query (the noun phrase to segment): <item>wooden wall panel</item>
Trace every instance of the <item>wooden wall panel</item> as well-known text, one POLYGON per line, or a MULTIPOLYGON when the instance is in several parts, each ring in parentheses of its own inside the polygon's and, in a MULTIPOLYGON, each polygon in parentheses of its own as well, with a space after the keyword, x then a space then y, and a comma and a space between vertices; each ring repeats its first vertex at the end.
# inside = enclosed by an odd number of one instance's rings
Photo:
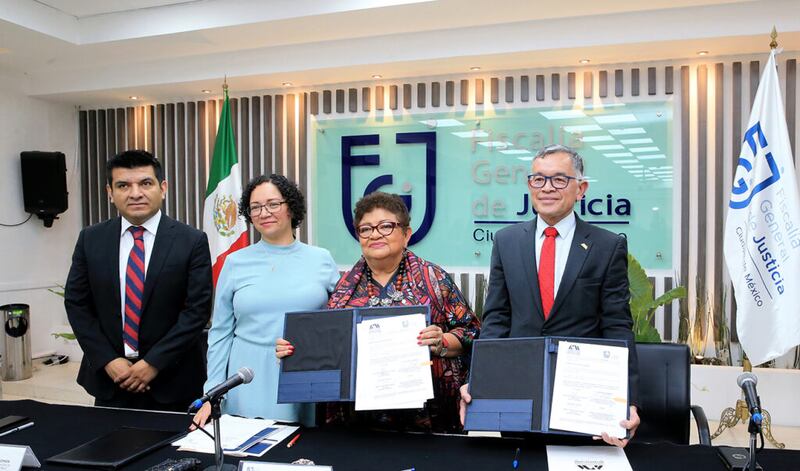
MULTIPOLYGON (((673 256, 677 276, 654 275, 656 295, 678 284, 694 283, 687 275, 698 273, 698 291, 710 291, 711 303, 719 303, 724 294, 731 305, 729 323, 735 341, 735 306, 726 276, 720 241, 724 224, 724 208, 730 184, 724 177, 736 165, 744 126, 760 79, 761 61, 747 60, 690 65, 675 61, 664 64, 625 65, 606 70, 566 69, 536 70, 475 78, 453 77, 315 88, 294 93, 231 98, 231 105, 243 182, 256 175, 277 172, 295 180, 305 193, 314 193, 309 186, 309 117, 345 116, 398 110, 451 112, 470 107, 496 106, 510 108, 530 102, 532 93, 538 106, 573 106, 573 100, 612 98, 616 103, 643 95, 642 99, 669 100, 674 93, 675 189, 679 206, 675 208, 677 249, 673 256), (682 211, 691 202, 696 205, 696 211, 682 211)), ((104 194, 104 160, 122 150, 140 147, 151 150, 164 165, 171 187, 164 212, 195 226, 200 226, 209 164, 213 154, 221 100, 151 104, 78 111, 83 223, 88 225, 116 215, 104 194)), ((797 94, 796 55, 779 59, 780 78, 785 85, 786 118, 794 153, 798 133, 796 112, 797 94)), ((656 324, 666 339, 677 340, 680 328, 677 312, 689 309, 689 303, 685 300, 657 311, 656 324)), ((452 274, 475 301, 483 297, 478 283, 485 283, 485 271, 452 274)), ((309 224, 304 222, 297 233, 300 240, 309 241, 309 224)))

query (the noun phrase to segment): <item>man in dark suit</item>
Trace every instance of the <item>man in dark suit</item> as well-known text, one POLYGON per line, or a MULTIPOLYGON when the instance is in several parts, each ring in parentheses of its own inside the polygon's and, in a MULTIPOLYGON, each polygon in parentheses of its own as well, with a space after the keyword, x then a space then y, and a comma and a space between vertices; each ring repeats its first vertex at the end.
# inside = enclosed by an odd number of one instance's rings
POLYGON ((160 163, 148 152, 136 150, 123 152, 107 161, 107 194, 121 216, 81 230, 74 252, 65 292, 65 305, 69 320, 84 354, 77 381, 94 397, 96 405, 154 410, 185 411, 192 400, 201 395, 206 372, 201 333, 210 316, 212 289, 211 263, 207 238, 204 233, 163 215, 161 208, 167 189, 160 163))
MULTIPOLYGON (((624 237, 586 223, 578 218, 573 211, 575 203, 585 195, 589 183, 583 177, 583 161, 576 151, 564 146, 554 145, 543 149, 534 157, 528 183, 530 196, 537 213, 536 219, 504 228, 495 234, 488 291, 482 321, 481 338, 560 336, 619 339, 629 341, 629 395, 631 403, 637 403, 638 374, 629 301, 630 297, 627 273, 627 243, 624 237)), ((621 424, 633 434, 640 423, 636 406, 631 406, 630 418, 621 424)), ((625 447, 626 441, 603 434, 605 442, 625 447)), ((471 401, 466 384, 462 389, 462 422, 465 404, 471 401)))

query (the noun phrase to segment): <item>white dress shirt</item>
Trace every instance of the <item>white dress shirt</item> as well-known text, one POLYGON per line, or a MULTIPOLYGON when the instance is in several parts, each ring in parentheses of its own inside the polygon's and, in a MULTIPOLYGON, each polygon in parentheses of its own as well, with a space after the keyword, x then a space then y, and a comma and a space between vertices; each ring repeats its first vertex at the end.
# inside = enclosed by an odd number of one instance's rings
MULTIPOLYGON (((558 232, 555 242, 554 293, 554 299, 557 296, 561 278, 564 272, 573 238, 576 225, 576 220, 574 212, 571 212, 554 226, 558 232)), ((537 264, 537 274, 539 269, 539 263, 541 260, 541 252, 545 238, 544 231, 549 225, 539 216, 537 216, 535 247, 537 264)))
MULTIPOLYGON (((134 225, 123 217, 121 219, 121 227, 119 253, 120 300, 121 304, 122 326, 124 330, 125 314, 125 305, 126 295, 125 291, 126 281, 126 273, 129 255, 134 243, 133 235, 128 229, 134 225)), ((141 225, 145 230, 143 236, 145 261, 145 280, 153 248, 156 234, 161 217, 161 212, 160 210, 141 225)), ((136 357, 138 353, 130 348, 127 344, 124 344, 125 352, 126 357, 136 357)))

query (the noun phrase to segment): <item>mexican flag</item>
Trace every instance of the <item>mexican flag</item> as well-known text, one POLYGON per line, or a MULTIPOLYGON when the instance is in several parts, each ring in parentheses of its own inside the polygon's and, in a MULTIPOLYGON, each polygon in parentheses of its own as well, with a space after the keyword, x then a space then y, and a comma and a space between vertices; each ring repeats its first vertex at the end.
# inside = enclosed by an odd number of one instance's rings
POLYGON ((235 140, 230 113, 229 99, 226 87, 224 104, 221 113, 214 151, 211 164, 203 215, 203 230, 208 235, 213 271, 213 281, 215 286, 225 260, 229 254, 248 245, 248 236, 246 223, 238 216, 238 206, 242 192, 240 166, 237 159, 235 140))

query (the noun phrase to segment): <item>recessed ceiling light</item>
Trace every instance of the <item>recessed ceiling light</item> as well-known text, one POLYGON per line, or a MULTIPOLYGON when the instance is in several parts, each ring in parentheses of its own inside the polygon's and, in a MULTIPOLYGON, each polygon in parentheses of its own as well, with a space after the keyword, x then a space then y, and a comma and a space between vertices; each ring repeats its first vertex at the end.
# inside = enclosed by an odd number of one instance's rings
POLYGON ((372 77, 374 79, 379 79, 383 78, 383 76, 379 74, 373 74, 372 77))
POLYGON ((579 62, 581 64, 586 64, 590 63, 590 59, 580 59, 579 62))
POLYGON ((470 67, 470 70, 473 71, 477 71, 481 70, 481 67, 477 66, 474 66, 470 67))
POLYGON ((204 89, 203 88, 202 93, 207 94, 213 93, 212 92, 212 91, 208 89, 204 89))
POLYGON ((697 52, 697 55, 702 56, 708 55, 709 53, 709 51, 703 50, 697 52))
POLYGON ((129 96, 129 99, 133 100, 137 100, 140 98, 137 96, 129 96))
POLYGON ((282 85, 286 87, 288 87, 292 86, 292 82, 290 82, 286 81, 288 82, 283 82, 282 85))

